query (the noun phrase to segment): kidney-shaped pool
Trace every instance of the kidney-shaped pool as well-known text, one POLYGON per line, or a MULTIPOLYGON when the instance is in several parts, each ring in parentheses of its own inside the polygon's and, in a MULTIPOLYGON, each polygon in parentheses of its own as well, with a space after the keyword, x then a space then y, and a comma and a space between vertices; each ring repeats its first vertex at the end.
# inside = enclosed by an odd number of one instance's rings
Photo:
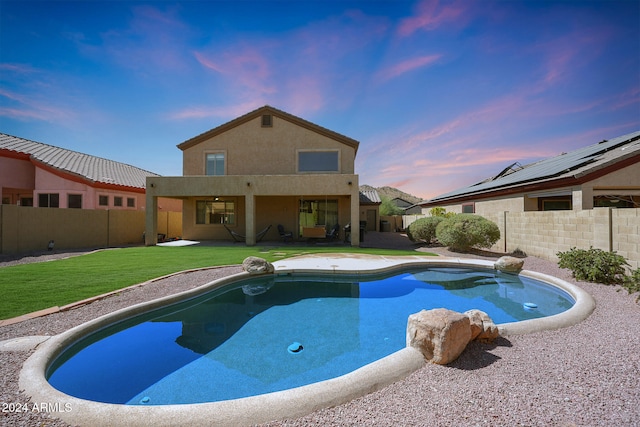
POLYGON ((68 395, 100 402, 137 405, 156 405, 198 403, 234 399, 283 390, 338 377, 391 354, 405 347, 406 317, 423 309, 445 307, 458 312, 474 309, 485 311, 498 324, 555 315, 569 309, 575 302, 569 294, 557 288, 530 278, 483 269, 435 267, 399 271, 378 275, 304 274, 259 276, 238 281, 195 298, 120 322, 82 338, 61 354, 49 368, 47 376, 51 385, 68 395))

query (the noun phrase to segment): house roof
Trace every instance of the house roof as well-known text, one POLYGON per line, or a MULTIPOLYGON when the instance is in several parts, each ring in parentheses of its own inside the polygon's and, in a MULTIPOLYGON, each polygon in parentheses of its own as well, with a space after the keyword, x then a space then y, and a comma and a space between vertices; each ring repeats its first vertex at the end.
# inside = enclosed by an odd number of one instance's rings
POLYGON ((213 137, 261 116, 265 114, 269 114, 330 138, 354 148, 356 153, 359 145, 358 141, 293 115, 268 105, 266 105, 210 130, 181 143, 177 147, 182 150, 189 148, 213 137))
POLYGON ((422 206, 427 206, 473 198, 485 198, 501 193, 524 191, 555 188, 584 182, 618 169, 640 161, 640 130, 626 135, 603 141, 566 153, 523 166, 515 163, 504 169, 495 176, 476 184, 443 194, 420 204, 422 206))
POLYGON ((360 204, 379 204, 382 202, 380 197, 377 191, 375 190, 360 190, 359 193, 359 198, 360 204))
POLYGON ((88 183, 89 185, 101 187, 120 186, 138 189, 144 189, 146 184, 146 177, 159 175, 130 165, 41 143, 32 141, 2 133, 0 133, 0 155, 5 155, 30 161, 35 164, 54 173, 66 176, 71 179, 88 183))

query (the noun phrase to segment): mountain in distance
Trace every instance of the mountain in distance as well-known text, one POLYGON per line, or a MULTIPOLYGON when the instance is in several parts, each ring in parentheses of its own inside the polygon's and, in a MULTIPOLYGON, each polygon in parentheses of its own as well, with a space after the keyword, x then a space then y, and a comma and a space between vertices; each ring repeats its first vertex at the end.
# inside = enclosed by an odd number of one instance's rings
POLYGON ((389 199, 400 198, 409 202, 413 204, 417 203, 423 200, 423 199, 404 192, 396 188, 385 186, 376 188, 368 185, 362 185, 358 188, 362 191, 369 191, 374 190, 378 192, 381 197, 388 197, 389 199))

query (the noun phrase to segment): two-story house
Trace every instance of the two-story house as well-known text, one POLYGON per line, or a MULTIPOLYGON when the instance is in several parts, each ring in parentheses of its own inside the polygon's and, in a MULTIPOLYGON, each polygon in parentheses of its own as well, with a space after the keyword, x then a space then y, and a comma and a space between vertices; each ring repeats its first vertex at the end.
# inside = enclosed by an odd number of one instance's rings
MULTIPOLYGON (((238 236, 243 236, 247 245, 254 245, 267 228, 266 240, 279 240, 278 224, 297 239, 322 237, 337 225, 341 231, 346 224, 360 224, 358 175, 354 174, 354 164, 359 142, 355 140, 270 106, 265 106, 183 142, 177 146, 183 153, 183 177, 149 177, 146 182, 147 196, 146 245, 156 245, 157 215, 155 207, 160 196, 183 200, 183 238, 194 240, 228 240, 232 238, 231 231, 238 236)), ((359 246, 359 226, 351 227, 351 245, 359 246)))

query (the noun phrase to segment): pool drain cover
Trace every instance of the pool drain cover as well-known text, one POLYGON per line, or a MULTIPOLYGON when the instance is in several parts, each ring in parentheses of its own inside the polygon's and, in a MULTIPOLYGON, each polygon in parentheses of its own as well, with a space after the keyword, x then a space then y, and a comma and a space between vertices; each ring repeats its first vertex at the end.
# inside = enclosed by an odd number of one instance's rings
POLYGON ((298 342, 294 342, 288 346, 288 352, 294 354, 301 352, 303 350, 303 346, 298 342))

